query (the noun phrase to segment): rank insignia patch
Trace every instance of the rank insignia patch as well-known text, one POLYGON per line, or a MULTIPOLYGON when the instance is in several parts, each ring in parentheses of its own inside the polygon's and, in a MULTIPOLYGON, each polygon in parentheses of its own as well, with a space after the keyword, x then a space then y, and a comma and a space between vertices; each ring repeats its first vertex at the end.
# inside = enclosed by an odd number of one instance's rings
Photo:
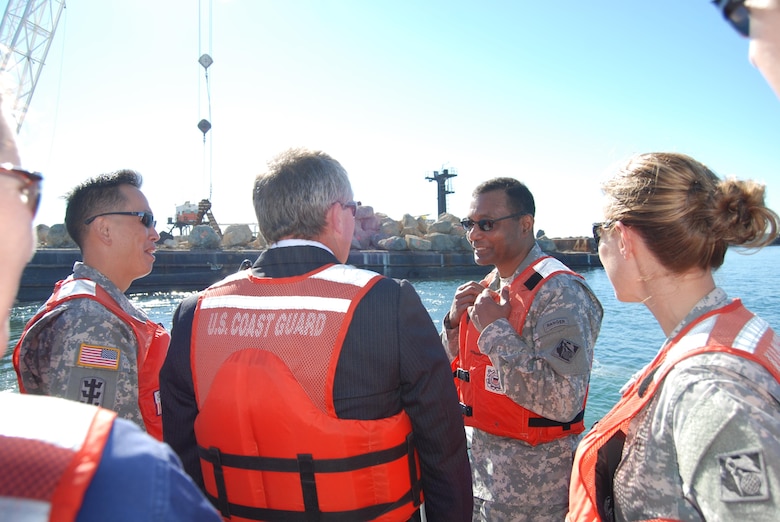
POLYGON ((96 346, 94 345, 82 344, 79 349, 77 361, 77 365, 82 367, 97 368, 112 370, 117 370, 119 366, 120 350, 116 348, 96 346))
POLYGON ((89 377, 81 379, 81 383, 79 399, 80 402, 97 406, 102 406, 106 388, 104 380, 97 377, 89 377))
POLYGON ((760 501, 769 498, 767 479, 762 450, 758 449, 751 449, 717 456, 720 468, 721 482, 721 499, 725 502, 760 501))
POLYGON ((556 356, 562 360, 568 363, 573 359, 580 347, 570 341, 566 339, 562 339, 559 343, 556 348, 556 356))

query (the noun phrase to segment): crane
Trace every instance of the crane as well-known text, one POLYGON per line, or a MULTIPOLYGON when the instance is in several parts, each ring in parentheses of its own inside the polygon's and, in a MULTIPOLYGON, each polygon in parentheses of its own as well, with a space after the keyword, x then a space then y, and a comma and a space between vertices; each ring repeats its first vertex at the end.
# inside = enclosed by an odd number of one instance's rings
POLYGON ((63 10, 65 6, 65 0, 9 0, 0 25, 0 72, 3 76, 12 77, 7 88, 16 90, 13 99, 12 114, 16 123, 18 133, 23 122, 63 10))
MULTIPOLYGON (((6 101, 13 104, 11 111, 19 132, 28 109, 65 5, 65 0, 9 0, 0 25, 0 73, 4 78, 0 82, 8 90, 14 89, 13 95, 8 97, 6 101)), ((169 218, 169 223, 179 227, 202 223, 204 217, 208 219, 208 223, 221 238, 221 231, 211 211, 211 204, 209 200, 202 200, 198 206, 198 212, 194 222, 180 218, 178 208, 176 222, 169 218)), ((198 60, 205 72, 209 119, 211 115, 208 68, 214 62, 209 54, 203 53, 198 60)), ((203 134, 204 150, 205 156, 206 134, 211 128, 211 123, 206 119, 202 119, 197 125, 203 134)), ((209 0, 209 39, 211 31, 210 22, 211 0, 209 0)), ((208 196, 211 197, 211 185, 208 196)))

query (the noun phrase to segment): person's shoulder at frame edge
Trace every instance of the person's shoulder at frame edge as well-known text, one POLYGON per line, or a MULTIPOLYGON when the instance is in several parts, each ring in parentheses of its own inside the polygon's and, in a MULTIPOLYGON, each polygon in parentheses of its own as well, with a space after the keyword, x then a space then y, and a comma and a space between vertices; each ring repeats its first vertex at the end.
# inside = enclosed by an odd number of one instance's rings
POLYGON ((113 520, 149 520, 164 519, 168 521, 220 521, 220 517, 182 468, 180 460, 168 446, 153 439, 131 422, 117 418, 114 423, 99 466, 87 491, 77 521, 105 520, 108 513, 113 520))

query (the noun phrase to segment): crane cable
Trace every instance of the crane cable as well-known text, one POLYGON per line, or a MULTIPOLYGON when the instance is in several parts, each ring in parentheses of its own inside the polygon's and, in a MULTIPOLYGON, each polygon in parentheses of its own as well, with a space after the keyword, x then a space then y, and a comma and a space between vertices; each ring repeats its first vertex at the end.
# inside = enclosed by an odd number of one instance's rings
MULTIPOLYGON (((207 164, 206 157, 208 153, 209 202, 212 198, 213 188, 212 163, 212 150, 213 152, 212 140, 209 140, 207 148, 206 143, 207 134, 211 128, 211 99, 209 75, 208 69, 213 62, 211 57, 212 47, 212 15, 213 1, 209 0, 208 4, 208 49, 206 53, 203 52, 202 41, 203 40, 202 31, 203 24, 202 19, 202 2, 199 0, 198 5, 199 12, 198 15, 198 43, 199 57, 198 62, 203 67, 206 89, 207 113, 207 119, 201 119, 197 125, 203 134, 203 167, 205 176, 206 164, 207 164)), ((199 80, 198 87, 198 93, 199 115, 201 108, 201 84, 199 80)))

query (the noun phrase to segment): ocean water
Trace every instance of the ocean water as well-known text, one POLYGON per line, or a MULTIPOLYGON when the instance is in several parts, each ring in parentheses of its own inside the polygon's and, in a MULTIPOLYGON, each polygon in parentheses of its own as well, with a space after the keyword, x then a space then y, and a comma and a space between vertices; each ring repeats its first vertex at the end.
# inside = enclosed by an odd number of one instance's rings
MULTIPOLYGON (((605 313, 600 335, 596 345, 588 405, 586 411, 586 425, 589 426, 604 415, 619 398, 619 389, 633 373, 650 361, 664 340, 664 335, 653 317, 643 305, 634 303, 621 303, 616 300, 611 286, 602 268, 587 268, 579 270, 602 303, 605 313)), ((780 280, 776 276, 780 261, 780 247, 770 247, 748 254, 733 250, 728 252, 724 266, 715 273, 716 282, 732 297, 740 297, 748 308, 768 321, 775 329, 780 328, 780 280)), ((441 329, 441 320, 449 307, 456 288, 464 278, 412 281, 435 324, 441 329)), ((17 386, 10 355, 24 325, 41 303, 27 303, 12 309, 9 348, 0 362, 0 391, 16 390, 17 386)), ((162 293, 132 295, 131 299, 147 312, 151 318, 170 329, 173 312, 180 301, 192 292, 160 292, 162 293)))

